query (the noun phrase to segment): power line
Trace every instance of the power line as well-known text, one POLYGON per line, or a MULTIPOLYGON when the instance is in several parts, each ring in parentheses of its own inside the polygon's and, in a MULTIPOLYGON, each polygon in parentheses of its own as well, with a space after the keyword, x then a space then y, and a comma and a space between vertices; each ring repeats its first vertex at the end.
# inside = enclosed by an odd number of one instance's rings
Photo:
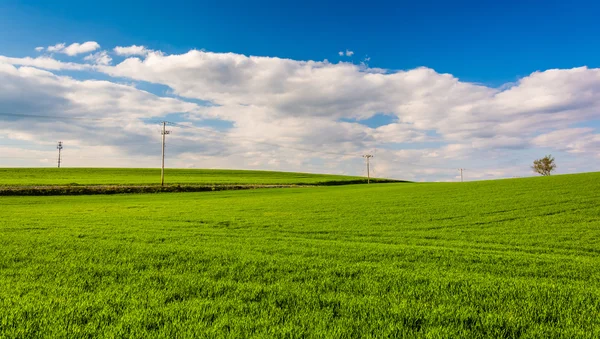
POLYGON ((251 139, 246 137, 240 136, 233 136, 229 134, 222 132, 200 127, 179 124, 177 123, 170 123, 171 125, 183 128, 195 129, 214 134, 231 139, 236 139, 248 141, 255 144, 259 144, 273 147, 289 149, 306 152, 332 155, 356 157, 356 153, 346 153, 338 152, 322 151, 306 148, 297 147, 284 145, 261 141, 251 139))
POLYGON ((55 119, 72 120, 90 120, 94 121, 101 120, 106 120, 104 119, 97 118, 81 117, 76 117, 58 116, 44 115, 32 114, 10 113, 4 113, 0 112, 0 116, 11 116, 15 117, 34 118, 50 119, 57 120, 55 119))
MULTIPOLYGON (((335 152, 318 150, 307 148, 284 145, 252 139, 247 137, 230 135, 230 134, 206 128, 181 124, 167 121, 168 124, 176 127, 199 130, 208 133, 221 137, 224 137, 228 139, 236 139, 246 141, 255 144, 279 148, 289 149, 298 151, 328 155, 351 157, 356 157, 358 153, 335 152)), ((83 121, 87 120, 92 121, 110 121, 119 120, 124 121, 139 120, 140 118, 127 119, 110 117, 100 118, 78 117, 73 117, 53 115, 25 114, 0 112, 0 116, 10 116, 32 118, 54 119, 71 120, 76 120, 83 121)), ((147 123, 158 123, 158 121, 143 121, 147 123)))
MULTIPOLYGON (((204 132, 203 137, 214 138, 220 138, 220 141, 237 140, 248 142, 258 145, 263 145, 273 147, 280 149, 287 149, 314 154, 328 155, 342 157, 357 157, 360 152, 353 153, 317 150, 310 148, 286 145, 253 139, 249 137, 232 135, 226 132, 216 130, 209 128, 170 122, 166 121, 161 121, 162 130, 166 131, 165 124, 182 128, 200 131, 204 132)), ((35 114, 29 114, 0 112, 0 116, 7 116, 37 119, 70 120, 79 121, 133 121, 142 123, 145 125, 158 122, 154 120, 147 120, 141 117, 129 118, 107 117, 99 118, 68 116, 35 114)), ((457 167, 440 167, 406 162, 396 166, 396 168, 411 167, 421 168, 431 170, 455 171, 457 167)), ((164 143, 165 133, 162 136, 162 158, 161 171, 164 176, 164 143)), ((71 154, 70 159, 99 159, 99 157, 87 157, 83 156, 75 157, 71 154)), ((39 159, 39 157, 18 157, 2 156, 2 158, 27 159, 39 159)), ((147 143, 131 143, 123 142, 119 145, 147 145, 147 143)), ((521 156, 512 159, 510 162, 514 163, 526 158, 526 156, 521 156)), ((107 156, 101 158, 126 159, 131 159, 131 157, 115 157, 107 156)), ((471 171, 485 171, 488 169, 482 168, 470 168, 471 171)), ((368 182, 370 179, 370 167, 367 170, 368 182)), ((82 147, 105 146, 103 145, 86 145, 82 147)), ((8 144, 4 145, 19 147, 22 145, 8 144)), ((462 171, 466 169, 461 169, 461 181, 464 180, 462 171)), ((38 144, 40 146, 47 146, 48 142, 46 145, 38 144)))
MULTIPOLYGON (((133 118, 104 117, 102 118, 80 117, 76 117, 53 115, 30 114, 12 113, 0 112, 0 116, 8 116, 28 118, 36 118, 58 120, 63 120, 96 121, 128 121, 144 119, 139 117, 133 118)), ((150 123, 155 123, 159 120, 150 120, 148 121, 144 121, 150 123)))
MULTIPOLYGON (((238 136, 234 136, 221 132, 205 128, 180 124, 179 123, 167 122, 170 125, 185 128, 199 130, 221 136, 225 136, 229 139, 236 139, 243 140, 254 143, 273 147, 291 149, 299 151, 340 156, 356 156, 356 154, 344 153, 340 152, 322 151, 307 148, 295 147, 255 140, 246 137, 238 136)), ((124 121, 139 120, 139 118, 128 119, 108 117, 104 118, 74 117, 51 115, 25 114, 17 113, 6 113, 0 112, 0 116, 9 116, 31 118, 54 119, 87 121, 102 121, 119 120, 124 121)), ((159 121, 145 121, 151 123, 156 123, 159 121)))
MULTIPOLYGON (((76 156, 70 155, 72 156, 67 156, 67 159, 89 159, 93 160, 110 159, 132 159, 132 156, 127 157, 123 156, 104 156, 100 157, 84 156, 76 156)), ((0 157, 0 159, 49 159, 53 157, 52 155, 48 155, 47 157, 43 156, 33 156, 29 157, 23 156, 4 156, 0 157)), ((144 157, 144 160, 150 160, 151 155, 145 155, 137 157, 144 157)), ((65 157, 61 155, 61 159, 64 161, 65 157)))

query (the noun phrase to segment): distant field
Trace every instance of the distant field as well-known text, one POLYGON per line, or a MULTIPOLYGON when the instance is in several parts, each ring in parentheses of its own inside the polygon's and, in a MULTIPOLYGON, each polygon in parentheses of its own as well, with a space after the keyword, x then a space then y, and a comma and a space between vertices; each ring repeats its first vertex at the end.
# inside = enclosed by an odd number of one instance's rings
MULTIPOLYGON (((51 185, 68 185, 72 184, 85 185, 160 185, 160 169, 91 168, 0 168, 0 186, 28 186, 51 185)), ((337 182, 366 182, 366 178, 349 176, 316 174, 285 172, 235 170, 179 169, 165 169, 165 183, 170 184, 329 184, 337 182)))
POLYGON ((460 338, 599 338, 600 330, 600 173, 465 183, 393 184, 144 195, 24 197, 0 197, 0 338, 52 337, 213 338, 374 338, 397 337, 460 338))

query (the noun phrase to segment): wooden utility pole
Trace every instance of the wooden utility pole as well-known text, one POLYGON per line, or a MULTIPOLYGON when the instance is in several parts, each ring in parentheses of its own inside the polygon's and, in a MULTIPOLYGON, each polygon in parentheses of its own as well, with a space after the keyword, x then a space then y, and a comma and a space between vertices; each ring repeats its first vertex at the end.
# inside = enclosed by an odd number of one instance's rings
POLYGON ((162 135, 162 155, 161 174, 161 186, 164 186, 164 169, 165 149, 165 136, 171 132, 166 130, 166 126, 167 122, 163 121, 162 123, 163 125, 161 133, 162 135))
POLYGON ((59 141, 57 146, 58 152, 58 168, 60 168, 61 164, 61 151, 63 148, 63 146, 62 141, 59 141))
POLYGON ((366 159, 367 172, 368 184, 370 183, 370 161, 368 160, 374 156, 370 154, 366 154, 362 156, 366 159))

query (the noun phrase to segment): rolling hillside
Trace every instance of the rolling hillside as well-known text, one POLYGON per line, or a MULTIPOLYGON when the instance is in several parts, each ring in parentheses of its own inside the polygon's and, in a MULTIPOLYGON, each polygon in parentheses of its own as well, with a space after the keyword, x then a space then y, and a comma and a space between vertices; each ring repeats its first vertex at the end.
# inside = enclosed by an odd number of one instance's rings
POLYGON ((600 173, 462 183, 362 185, 200 193, 178 193, 101 196, 0 197, 3 213, 0 222, 0 330, 0 337, 26 337, 40 332, 50 337, 204 337, 347 338, 351 337, 596 338, 600 325, 600 173))

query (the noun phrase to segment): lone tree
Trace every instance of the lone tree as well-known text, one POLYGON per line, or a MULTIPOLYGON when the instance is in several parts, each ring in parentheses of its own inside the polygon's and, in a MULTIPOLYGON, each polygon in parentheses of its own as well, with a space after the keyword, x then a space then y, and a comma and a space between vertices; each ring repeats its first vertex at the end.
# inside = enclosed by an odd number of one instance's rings
POLYGON ((533 165, 532 168, 535 172, 540 174, 544 176, 548 176, 550 175, 552 171, 554 171, 556 167, 555 160, 551 155, 548 155, 543 158, 535 160, 533 165))

